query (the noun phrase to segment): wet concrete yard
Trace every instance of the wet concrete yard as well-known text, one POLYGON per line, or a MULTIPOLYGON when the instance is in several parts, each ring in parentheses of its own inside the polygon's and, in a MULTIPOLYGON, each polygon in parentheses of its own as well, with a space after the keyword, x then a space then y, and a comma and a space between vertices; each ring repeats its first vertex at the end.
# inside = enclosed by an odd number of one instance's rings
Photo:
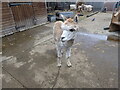
MULTIPOLYGON (((86 26, 82 25, 80 21, 80 26, 81 28, 77 34, 74 45, 73 44, 72 51, 72 55, 70 59, 71 59, 72 67, 68 68, 66 64, 66 61, 64 57, 62 59, 62 67, 60 68, 59 69, 56 65, 56 53, 54 41, 53 42, 52 29, 53 23, 48 24, 31 29, 26 31, 20 32, 10 36, 4 37, 2 41, 3 43, 3 47, 2 45, 3 50, 2 52, 3 56, 2 57, 3 73, 2 84, 3 88, 117 88, 118 86, 118 42, 108 41, 107 40, 107 35, 105 34, 88 32, 86 26)), ((81 21, 86 23, 86 22, 90 18, 89 18, 84 21, 85 20, 81 21)), ((100 17, 96 15, 91 17, 92 18, 95 17, 100 17)), ((105 17, 101 17, 102 19, 107 18, 105 17)))

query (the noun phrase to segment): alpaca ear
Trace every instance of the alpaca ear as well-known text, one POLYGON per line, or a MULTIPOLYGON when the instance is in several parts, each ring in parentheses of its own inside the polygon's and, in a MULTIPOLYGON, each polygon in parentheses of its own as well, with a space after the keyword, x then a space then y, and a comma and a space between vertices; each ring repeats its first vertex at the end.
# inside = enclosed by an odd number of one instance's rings
POLYGON ((79 18, 77 14, 74 16, 74 21, 78 23, 79 18))
POLYGON ((67 19, 64 15, 60 14, 60 16, 63 20, 64 21, 67 19))

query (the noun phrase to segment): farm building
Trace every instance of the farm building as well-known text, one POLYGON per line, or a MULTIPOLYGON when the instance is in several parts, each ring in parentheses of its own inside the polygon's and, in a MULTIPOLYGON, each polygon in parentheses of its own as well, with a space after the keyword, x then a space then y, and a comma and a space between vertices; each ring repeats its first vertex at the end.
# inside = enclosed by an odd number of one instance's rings
POLYGON ((93 6, 93 11, 100 11, 104 6, 104 2, 85 2, 85 4, 88 4, 93 6))
POLYGON ((106 6, 108 11, 113 11, 113 10, 115 6, 116 2, 106 2, 104 5, 105 8, 106 6))
POLYGON ((3 36, 11 34, 15 32, 21 31, 31 27, 35 25, 37 25, 42 24, 47 22, 47 12, 46 3, 44 2, 18 2, 20 3, 16 2, 12 3, 13 2, 8 3, 10 2, 2 2, 2 24, 1 22, 2 26, 2 32, 1 30, 2 36, 3 36))
POLYGON ((47 2, 48 12, 54 12, 56 10, 69 10, 70 8, 70 4, 75 4, 75 2, 47 2))
POLYGON ((113 10, 115 6, 116 2, 86 2, 86 4, 88 4, 93 5, 94 9, 94 11, 98 10, 99 12, 102 8, 107 7, 108 12, 109 11, 113 11, 113 10))

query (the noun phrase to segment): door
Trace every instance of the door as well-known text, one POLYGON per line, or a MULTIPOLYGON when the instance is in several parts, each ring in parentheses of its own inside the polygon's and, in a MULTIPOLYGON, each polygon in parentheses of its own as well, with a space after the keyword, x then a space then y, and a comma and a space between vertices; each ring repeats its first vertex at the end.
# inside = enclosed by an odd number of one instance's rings
POLYGON ((30 27, 34 25, 35 25, 35 18, 33 9, 32 4, 33 3, 10 3, 10 5, 13 15, 16 26, 16 29, 19 30, 30 27))

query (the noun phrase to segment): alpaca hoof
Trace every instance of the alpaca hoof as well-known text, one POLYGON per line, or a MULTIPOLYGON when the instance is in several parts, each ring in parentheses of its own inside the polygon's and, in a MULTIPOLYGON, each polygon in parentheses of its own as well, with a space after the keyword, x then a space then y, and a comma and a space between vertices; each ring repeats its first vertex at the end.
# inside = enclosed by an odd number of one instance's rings
POLYGON ((70 67, 73 65, 69 62, 67 62, 67 66, 70 67))
POLYGON ((57 64, 58 67, 61 67, 61 64, 57 64))

